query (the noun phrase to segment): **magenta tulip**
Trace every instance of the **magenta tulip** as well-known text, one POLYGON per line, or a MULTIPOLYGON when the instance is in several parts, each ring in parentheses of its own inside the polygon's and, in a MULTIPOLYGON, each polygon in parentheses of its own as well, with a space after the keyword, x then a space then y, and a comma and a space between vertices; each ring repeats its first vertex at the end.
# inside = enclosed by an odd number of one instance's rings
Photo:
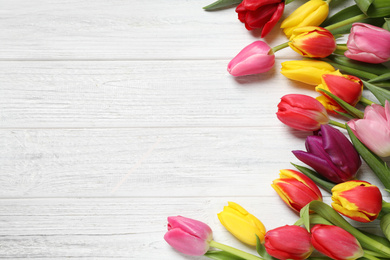
POLYGON ((262 41, 256 41, 251 44, 247 46, 242 50, 232 59, 228 65, 228 71, 231 75, 236 76, 242 76, 246 75, 262 73, 270 70, 274 66, 275 60, 275 56, 272 52, 270 47, 266 43, 262 41))
POLYGON ((280 102, 278 106, 277 118, 283 123, 291 127, 299 130, 308 131, 314 131, 320 129, 321 125, 328 123, 329 119, 327 112, 324 106, 318 101, 314 98, 306 95, 298 94, 289 94, 282 97, 280 102))
POLYGON ((364 252, 360 244, 356 238, 351 234, 345 230, 337 226, 330 225, 316 224, 311 230, 311 242, 316 250, 329 257, 333 259, 340 260, 352 260, 357 259, 363 256, 364 252))
POLYGON ((361 160, 358 153, 350 141, 345 136, 345 135, 338 130, 328 125, 322 125, 320 131, 311 136, 308 136, 305 143, 307 152, 301 151, 292 151, 295 156, 300 160, 314 169, 325 178, 335 183, 343 182, 352 179, 356 174, 361 165, 361 160))
POLYGON ((304 228, 299 226, 291 225, 288 225, 280 227, 268 231, 265 236, 265 241, 264 245, 266 250, 268 254, 276 258, 284 260, 287 259, 292 259, 296 260, 305 259, 310 256, 313 250, 313 247, 311 243, 311 236, 309 232, 304 228))
POLYGON ((389 101, 386 100, 385 107, 375 104, 372 105, 365 108, 364 117, 363 119, 357 119, 349 121, 348 125, 359 140, 369 148, 373 152, 381 157, 385 157, 390 156, 390 106, 389 101))
POLYGON ((348 50, 343 54, 347 57, 351 59, 369 63, 382 63, 388 61, 390 58, 390 32, 384 29, 369 24, 359 23, 355 23, 352 27, 347 43, 348 50))
POLYGON ((207 252, 209 248, 209 244, 212 239, 212 231, 210 227, 206 224, 202 222, 192 219, 180 216, 172 216, 168 218, 168 231, 164 237, 167 243, 180 252, 189 255, 197 255, 195 256, 203 255, 207 252))

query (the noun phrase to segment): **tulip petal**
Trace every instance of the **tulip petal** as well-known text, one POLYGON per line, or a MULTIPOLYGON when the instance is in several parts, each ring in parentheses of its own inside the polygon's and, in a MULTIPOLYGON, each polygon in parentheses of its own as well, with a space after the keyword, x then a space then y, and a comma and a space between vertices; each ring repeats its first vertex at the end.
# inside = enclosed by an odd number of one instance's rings
POLYGON ((167 232, 164 236, 165 241, 174 248, 180 252, 189 255, 196 255, 194 256, 204 255, 208 251, 209 247, 208 243, 207 243, 202 239, 198 237, 190 235, 190 234, 179 228, 173 228, 167 232))
POLYGON ((282 2, 278 4, 276 10, 274 10, 273 14, 269 20, 269 21, 265 23, 263 28, 262 30, 261 37, 265 37, 272 29, 277 23, 281 17, 283 13, 285 5, 285 4, 286 3, 282 2))

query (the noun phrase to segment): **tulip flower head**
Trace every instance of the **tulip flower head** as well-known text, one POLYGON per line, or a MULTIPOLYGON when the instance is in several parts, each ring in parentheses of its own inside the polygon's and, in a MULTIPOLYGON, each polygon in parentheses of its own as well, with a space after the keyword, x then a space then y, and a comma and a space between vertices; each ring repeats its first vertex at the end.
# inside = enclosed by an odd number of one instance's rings
POLYGON ((292 34, 289 40, 289 46, 295 51, 301 55, 305 57, 316 58, 324 58, 330 55, 335 51, 337 46, 336 41, 332 33, 326 29, 321 27, 309 26, 304 27, 299 27, 293 30, 292 34))
POLYGON ((310 178, 303 174, 297 171, 293 170, 289 170, 285 169, 280 171, 280 178, 273 181, 273 184, 271 185, 282 199, 289 207, 298 212, 307 204, 314 200, 322 201, 322 195, 319 189, 316 185, 310 178))
POLYGON ((311 230, 311 242, 316 250, 325 255, 333 259, 340 260, 352 260, 357 259, 363 256, 364 252, 360 244, 356 238, 351 234, 345 230, 337 226, 330 225, 316 224, 311 230))
POLYGON ((210 227, 206 224, 202 222, 192 219, 180 216, 172 216, 168 218, 168 231, 164 237, 167 243, 180 252, 189 255, 194 255, 198 256, 203 255, 208 251, 210 241, 212 241, 212 231, 210 227))
POLYGON ((305 83, 311 85, 317 85, 321 84, 322 80, 322 75, 330 73, 335 71, 334 67, 328 63, 323 61, 315 60, 291 60, 293 61, 288 61, 281 63, 282 67, 281 70, 281 74, 290 79, 305 83))
POLYGON ((292 259, 296 260, 305 259, 309 257, 314 249, 311 243, 311 236, 309 232, 304 228, 299 226, 291 225, 288 225, 280 227, 268 231, 265 236, 265 241, 264 245, 266 250, 268 254, 276 258, 285 260, 286 259, 292 259))
POLYGON ((350 141, 345 136, 345 135, 338 130, 328 125, 321 125, 321 130, 311 136, 308 136, 305 143, 307 152, 301 151, 292 151, 295 156, 300 160, 311 167, 324 177, 329 180, 335 183, 343 182, 354 178, 361 165, 361 160, 358 153, 350 141))
POLYGON ((275 56, 272 52, 270 47, 266 43, 262 41, 256 41, 251 44, 247 46, 242 50, 229 62, 228 67, 228 71, 231 75, 236 76, 242 76, 246 75, 262 73, 270 70, 274 66, 275 60, 275 56))
POLYGON ((363 119, 359 119, 351 120, 347 123, 353 132, 361 142, 365 145, 373 152, 379 156, 384 157, 390 156, 390 108, 389 101, 386 100, 384 107, 374 104, 365 108, 364 117, 363 119))
POLYGON ((318 26, 327 18, 329 11, 329 7, 327 2, 322 0, 310 0, 298 8, 292 13, 282 22, 281 27, 288 38, 292 35, 292 32, 295 28, 307 26, 318 26))
POLYGON ((277 23, 282 15, 284 10, 285 4, 284 0, 265 0, 261 1, 255 0, 244 0, 237 6, 236 11, 238 14, 238 19, 245 24, 246 30, 262 29, 261 37, 265 37, 277 23))
POLYGON ((283 123, 295 129, 306 131, 314 131, 320 129, 322 124, 327 124, 329 120, 329 117, 325 108, 321 103, 314 98, 306 95, 298 94, 289 94, 282 97, 280 102, 278 106, 277 118, 283 123))
POLYGON ((333 199, 332 207, 337 211, 345 216, 357 221, 362 222, 371 222, 377 218, 382 208, 382 196, 380 191, 378 187, 369 183, 365 181, 356 180, 352 180, 337 185, 332 188, 332 201, 333 199))
POLYGON ((257 243, 256 234, 263 243, 264 239, 264 236, 266 232, 264 225, 254 216, 246 211, 246 210, 239 205, 233 202, 228 202, 228 206, 224 207, 223 211, 218 214, 218 217, 222 225, 232 234, 238 239, 243 242, 247 244, 255 247, 257 243))
POLYGON ((347 57, 351 59, 374 64, 386 62, 390 59, 390 32, 384 29, 369 24, 359 23, 354 23, 348 38, 347 44, 348 50, 343 54, 347 57))
POLYGON ((357 77, 350 75, 344 75, 337 71, 329 73, 322 75, 322 83, 316 87, 316 90, 324 95, 320 97, 322 98, 317 98, 325 107, 328 111, 334 111, 345 112, 345 110, 335 102, 332 98, 328 96, 319 89, 327 90, 344 101, 353 106, 355 106, 361 98, 363 90, 363 82, 357 77))

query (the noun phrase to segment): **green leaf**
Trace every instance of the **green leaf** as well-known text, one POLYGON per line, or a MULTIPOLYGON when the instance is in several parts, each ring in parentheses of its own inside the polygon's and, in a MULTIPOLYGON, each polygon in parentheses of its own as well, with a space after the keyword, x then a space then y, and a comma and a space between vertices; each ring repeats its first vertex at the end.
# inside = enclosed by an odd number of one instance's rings
POLYGON ((372 18, 383 17, 389 16, 390 14, 390 7, 389 0, 375 0, 369 7, 367 11, 367 15, 372 18))
POLYGON ((326 90, 319 88, 320 91, 323 92, 330 97, 335 101, 345 110, 351 115, 355 117, 356 118, 363 118, 364 114, 363 112, 357 109, 346 102, 333 94, 330 92, 326 90))
POLYGON ((363 13, 367 14, 367 11, 371 4, 372 4, 373 0, 355 0, 355 2, 360 9, 363 13))
POLYGON ((226 7, 231 7, 238 4, 242 2, 242 0, 217 0, 217 1, 202 8, 205 9, 207 11, 211 11, 219 9, 228 8, 226 7))
POLYGON ((304 225, 308 232, 310 232, 310 217, 309 213, 310 211, 310 207, 311 203, 308 203, 307 205, 303 207, 300 211, 300 217, 302 220, 304 225))
POLYGON ((387 165, 380 157, 375 154, 364 145, 356 136, 353 132, 351 128, 347 125, 347 130, 351 140, 355 148, 363 159, 372 170, 375 174, 380 180, 385 187, 385 188, 389 189, 390 187, 390 171, 387 165))
POLYGON ((386 81, 386 80, 390 79, 390 72, 388 72, 386 73, 381 75, 376 78, 370 80, 369 82, 373 83, 378 82, 386 81))
POLYGON ((219 260, 244 260, 246 259, 237 256, 233 254, 229 253, 225 251, 209 250, 211 251, 206 252, 205 256, 206 256, 212 259, 219 260))
POLYGON ((256 234, 256 250, 261 257, 266 260, 277 260, 277 259, 268 254, 266 250, 264 245, 261 242, 258 236, 256 234))
POLYGON ((294 1, 295 0, 286 0, 285 3, 286 5, 294 1))
MULTIPOLYGON (((331 55, 326 58, 340 65, 355 69, 373 74, 373 76, 381 75, 386 73, 390 73, 390 69, 386 66, 382 64, 369 64, 364 62, 356 61, 340 55, 331 55)), ((361 77, 362 76, 358 74, 355 76, 357 76, 361 77)))
POLYGON ((346 73, 353 75, 359 75, 359 79, 360 78, 372 79, 378 77, 378 75, 367 72, 343 65, 338 64, 338 63, 326 61, 330 64, 340 70, 346 73))
POLYGON ((368 82, 363 81, 364 86, 373 93, 373 94, 383 106, 385 105, 385 101, 388 100, 390 101, 390 92, 389 90, 378 87, 368 82))
POLYGON ((385 22, 382 26, 382 28, 388 31, 390 31, 390 18, 384 18, 385 22))
POLYGON ((294 167, 314 181, 315 183, 319 185, 326 190, 326 191, 331 192, 331 190, 335 185, 335 184, 324 179, 316 172, 308 168, 291 163, 294 167))
POLYGON ((386 238, 390 240, 390 213, 389 213, 385 215, 381 218, 380 222, 380 226, 384 235, 386 236, 386 238))
POLYGON ((362 14, 362 12, 358 6, 357 5, 353 5, 343 9, 327 19, 319 26, 324 27, 337 23, 356 16, 362 14))

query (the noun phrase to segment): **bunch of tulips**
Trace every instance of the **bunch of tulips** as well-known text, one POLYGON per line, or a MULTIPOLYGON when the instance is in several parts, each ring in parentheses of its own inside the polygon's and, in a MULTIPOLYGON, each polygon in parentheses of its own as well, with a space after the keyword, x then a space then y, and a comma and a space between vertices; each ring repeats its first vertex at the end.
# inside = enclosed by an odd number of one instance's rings
MULTIPOLYGON (((390 156, 390 90, 390 70, 387 63, 390 59, 390 18, 390 0, 355 0, 355 4, 328 18, 331 1, 309 0, 294 11, 280 25, 289 41, 272 48, 264 41, 258 40, 245 47, 230 62, 227 67, 229 73, 236 77, 266 72, 274 67, 276 51, 288 47, 302 55, 305 59, 282 62, 281 73, 289 79, 313 86, 319 96, 315 98, 307 95, 291 94, 282 97, 276 115, 282 123, 297 130, 313 132, 305 141, 306 151, 293 150, 293 155, 306 166, 292 164, 296 169, 281 169, 279 178, 273 181, 272 187, 289 208, 301 216, 295 223, 267 231, 262 222, 237 203, 229 202, 218 215, 221 224, 240 241, 256 248, 258 255, 254 255, 214 241, 212 230, 206 223, 181 216, 168 216, 168 231, 164 237, 167 243, 183 254, 192 255, 204 255, 212 259, 226 260, 255 259, 390 259, 390 203, 384 200, 380 188, 366 181, 355 178, 363 160, 383 184, 386 193, 390 191, 390 170, 385 159, 390 156), (351 225, 347 219, 365 223, 379 219, 382 234, 367 233, 351 225), (322 201, 322 194, 318 186, 331 194, 332 204, 328 205, 322 201), (337 44, 335 39, 345 34, 349 36, 345 44, 337 44), (363 89, 375 97, 376 101, 365 99, 363 89)), ((279 21, 289 0, 220 0, 203 8, 210 11, 237 5, 235 11, 247 30, 261 30, 261 37, 265 37, 279 21)))

